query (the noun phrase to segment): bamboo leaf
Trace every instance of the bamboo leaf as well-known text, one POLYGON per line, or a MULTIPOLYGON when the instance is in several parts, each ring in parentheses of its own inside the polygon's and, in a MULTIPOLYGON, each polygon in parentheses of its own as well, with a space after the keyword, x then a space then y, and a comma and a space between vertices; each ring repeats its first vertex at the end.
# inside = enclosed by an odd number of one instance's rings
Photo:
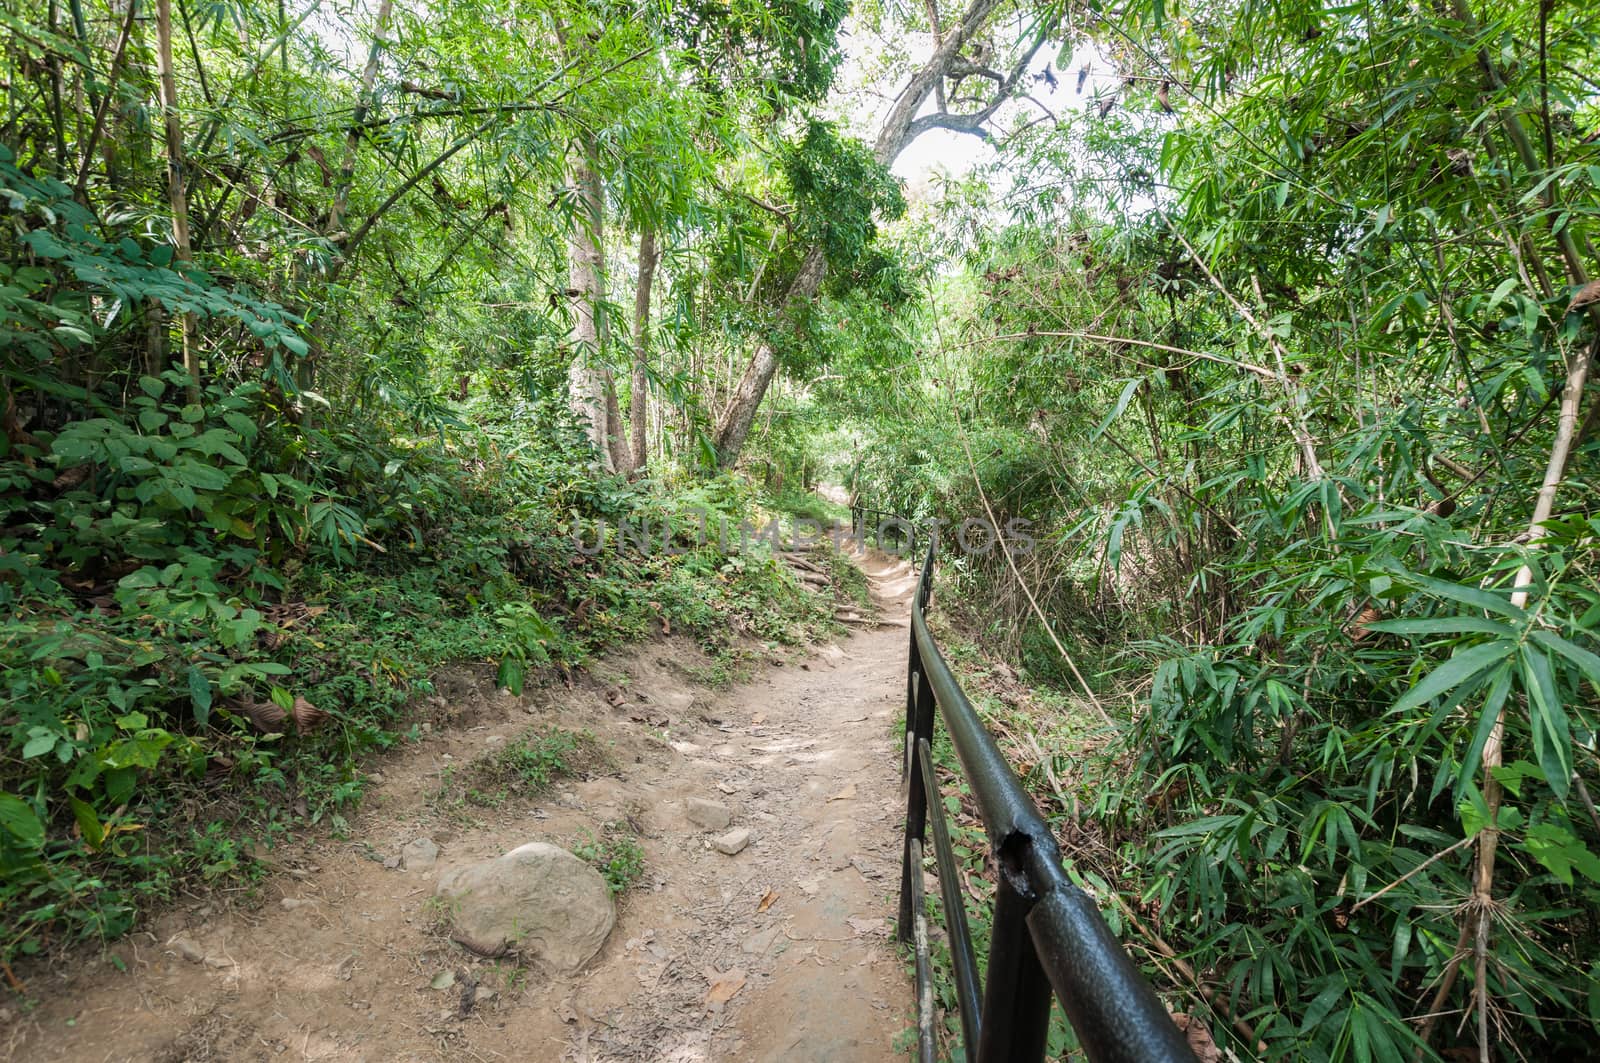
POLYGON ((1124 411, 1139 387, 1143 382, 1143 378, 1137 377, 1126 381, 1118 400, 1110 414, 1101 422, 1091 434, 1090 439, 1097 439, 1106 431, 1109 426, 1119 418, 1124 411))
POLYGON ((1517 651, 1517 644, 1509 640, 1497 640, 1459 650, 1396 702, 1391 712, 1407 711, 1429 701, 1433 698, 1454 688, 1463 682, 1505 661, 1517 651))
POLYGON ((1418 589, 1462 604, 1496 613, 1514 619, 1523 619, 1527 613, 1510 602, 1509 598, 1479 587, 1456 584, 1413 573, 1406 573, 1399 577, 1418 589))
POLYGON ((1492 678, 1477 727, 1457 775, 1457 791, 1458 797, 1464 787, 1470 787, 1481 763, 1483 751, 1510 690, 1512 671, 1512 666, 1508 662, 1501 665, 1492 678))
POLYGON ((1447 634, 1472 632, 1488 634, 1503 638, 1514 638, 1517 631, 1508 625, 1480 617, 1464 616, 1450 616, 1412 619, 1400 619, 1376 621, 1365 625, 1367 629, 1398 634, 1447 634))
POLYGON ((1536 758, 1558 800, 1565 800, 1570 784, 1572 761, 1569 724, 1565 710, 1558 697, 1549 656, 1525 646, 1520 652, 1524 673, 1523 682, 1529 693, 1530 720, 1536 758))
POLYGON ((1532 640, 1564 656, 1575 664, 1593 684, 1600 687, 1600 656, 1552 633, 1543 629, 1533 631, 1530 636, 1532 640))
POLYGON ((44 844, 45 828, 31 806, 13 794, 0 792, 0 827, 10 834, 12 838, 26 850, 35 850, 44 844))

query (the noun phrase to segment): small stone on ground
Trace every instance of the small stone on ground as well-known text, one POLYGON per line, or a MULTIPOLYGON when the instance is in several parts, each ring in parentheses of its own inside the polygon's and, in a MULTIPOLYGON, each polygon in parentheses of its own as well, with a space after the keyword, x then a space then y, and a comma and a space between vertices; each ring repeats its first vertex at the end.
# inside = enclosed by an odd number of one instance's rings
POLYGON ((712 844, 717 851, 730 856, 738 854, 747 847, 751 839, 751 832, 745 828, 736 828, 713 839, 712 844))
POLYGON ((700 798, 690 797, 685 804, 685 812, 688 819, 695 825, 707 830, 724 830, 730 825, 732 818, 731 810, 725 804, 700 798))
POLYGON ((431 838, 421 837, 410 842, 403 847, 401 855, 401 864, 407 870, 420 870, 432 867, 436 861, 439 851, 437 844, 431 838))

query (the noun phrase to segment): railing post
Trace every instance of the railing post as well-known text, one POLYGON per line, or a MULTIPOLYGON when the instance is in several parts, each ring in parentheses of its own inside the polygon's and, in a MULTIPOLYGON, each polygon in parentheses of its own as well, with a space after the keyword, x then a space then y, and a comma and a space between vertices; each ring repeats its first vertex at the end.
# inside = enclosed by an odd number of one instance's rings
POLYGON ((904 793, 906 800, 905 840, 897 933, 900 942, 913 942, 915 919, 912 876, 922 876, 920 856, 914 860, 913 845, 919 855, 925 842, 928 797, 918 762, 918 741, 925 740, 931 745, 935 711, 933 692, 923 672, 913 630, 911 637, 910 663, 907 688, 906 749, 903 764, 905 771, 904 793))
POLYGON ((1052 990, 1041 965, 1026 920, 1031 901, 1016 889, 1001 853, 984 998, 976 1063, 1034 1063, 1043 1059, 1048 1029, 1052 990))
POLYGON ((915 739, 918 703, 918 692, 921 667, 914 629, 910 634, 910 644, 905 702, 904 741, 902 761, 902 798, 907 797, 910 779, 915 772, 915 739))

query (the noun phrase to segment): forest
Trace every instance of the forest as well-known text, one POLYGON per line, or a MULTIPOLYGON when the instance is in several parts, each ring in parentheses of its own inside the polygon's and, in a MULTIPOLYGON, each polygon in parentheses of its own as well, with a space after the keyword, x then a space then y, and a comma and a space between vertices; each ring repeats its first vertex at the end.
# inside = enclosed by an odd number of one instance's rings
POLYGON ((486 661, 507 690, 580 673, 606 651, 670 630, 694 636, 734 682, 774 647, 804 645, 837 628, 833 604, 769 553, 705 541, 642 555, 573 545, 598 526, 842 517, 834 490, 922 527, 1027 521, 1031 550, 974 552, 940 538, 939 623, 1084 884, 1165 999, 1201 1015, 1229 1059, 1594 1059, 1600 1031, 1599 497, 1600 391, 1589 379, 1600 341, 1600 27, 1584 4, 1545 0, 1350 3, 1242 0, 861 0, 2 0, 0 306, 0 976, 23 1001, 30 972, 120 940, 178 897, 259 879, 259 853, 311 831, 343 831, 363 800, 366 762, 418 739, 408 709, 450 662, 486 661))

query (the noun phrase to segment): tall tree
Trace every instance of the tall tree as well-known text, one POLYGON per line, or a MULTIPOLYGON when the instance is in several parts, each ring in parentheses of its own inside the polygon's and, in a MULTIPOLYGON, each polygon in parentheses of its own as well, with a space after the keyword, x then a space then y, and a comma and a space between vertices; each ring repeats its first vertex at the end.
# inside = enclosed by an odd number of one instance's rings
POLYGON ((635 294, 632 376, 631 380, 629 414, 631 471, 642 470, 647 466, 647 439, 649 400, 649 376, 648 369, 651 292, 659 256, 654 229, 646 228, 640 234, 638 253, 638 281, 635 294))
POLYGON ((607 472, 616 471, 611 442, 613 434, 610 413, 615 404, 603 362, 605 277, 604 260, 604 189, 598 163, 598 148, 591 133, 579 135, 573 148, 571 188, 578 208, 569 234, 570 288, 574 317, 571 332, 571 359, 568 377, 570 406, 597 452, 599 464, 607 472))
MULTIPOLYGON (((940 36, 930 57, 909 79, 880 128, 872 153, 878 163, 887 169, 921 133, 938 128, 984 137, 987 124, 1004 103, 1012 99, 1021 77, 1055 25, 1056 15, 1039 15, 1030 33, 1020 40, 1009 69, 1004 74, 963 53, 991 26, 1001 6, 1000 0, 971 0, 959 21, 940 36), (974 74, 996 83, 988 98, 974 110, 952 113, 946 107, 942 88, 947 78, 974 74), (919 113, 939 89, 936 110, 924 115, 919 113)), ((780 354, 771 342, 758 343, 716 425, 715 442, 720 464, 728 468, 737 462, 759 407, 780 365, 780 354)), ((828 262, 823 246, 810 247, 780 301, 780 329, 793 329, 800 312, 815 298, 827 274, 828 262)))
POLYGON ((336 180, 333 201, 329 210, 326 228, 330 235, 337 236, 345 216, 354 175, 357 149, 361 140, 364 124, 373 106, 377 74, 392 7, 392 0, 381 0, 366 63, 362 73, 360 95, 351 119, 344 146, 344 152, 336 180))

